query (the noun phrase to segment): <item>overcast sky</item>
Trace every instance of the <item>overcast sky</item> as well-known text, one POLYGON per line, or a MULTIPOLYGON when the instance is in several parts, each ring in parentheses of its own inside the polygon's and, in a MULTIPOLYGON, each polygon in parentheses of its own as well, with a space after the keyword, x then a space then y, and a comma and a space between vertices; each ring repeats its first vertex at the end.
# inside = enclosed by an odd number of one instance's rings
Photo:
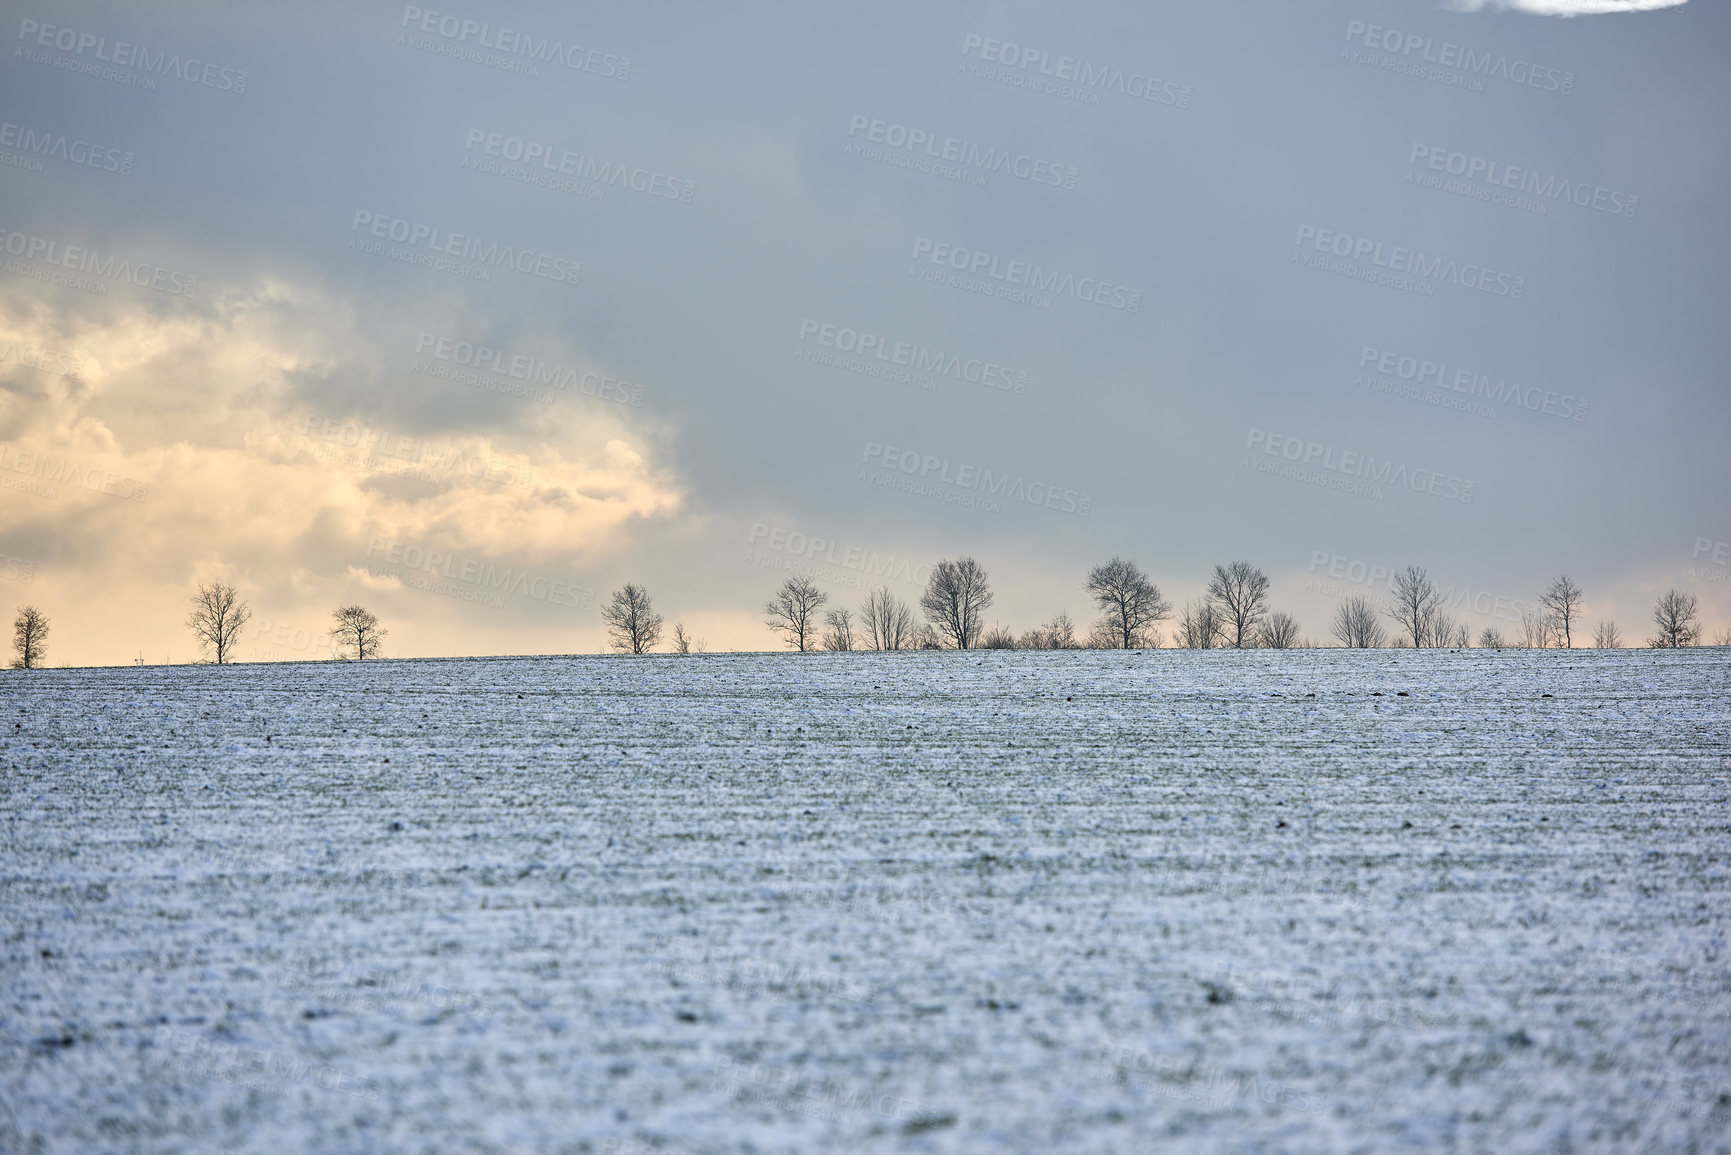
POLYGON ((1425 565, 1466 623, 1517 631, 1519 612, 1558 571, 1585 587, 1588 615, 1644 639, 1653 596, 1672 586, 1698 594, 1709 630, 1731 621, 1731 340, 1726 189, 1731 186, 1731 15, 1720 5, 1354 3, 869 5, 852 16, 790 4, 725 15, 711 6, 305 4, 250 12, 228 5, 27 4, 11 21, 0 84, 0 590, 51 615, 50 665, 194 659, 186 602, 200 580, 232 580, 255 611, 241 657, 320 657, 331 608, 360 600, 383 617, 392 656, 595 651, 605 644, 597 604, 628 580, 715 650, 775 648, 759 607, 788 572, 809 572, 844 606, 881 579, 912 601, 932 560, 975 555, 999 592, 990 617, 1018 631, 1063 610, 1085 623, 1084 572, 1115 553, 1137 558, 1178 603, 1198 595, 1212 564, 1244 557, 1271 574, 1273 602, 1322 640, 1334 605, 1398 565, 1425 565))

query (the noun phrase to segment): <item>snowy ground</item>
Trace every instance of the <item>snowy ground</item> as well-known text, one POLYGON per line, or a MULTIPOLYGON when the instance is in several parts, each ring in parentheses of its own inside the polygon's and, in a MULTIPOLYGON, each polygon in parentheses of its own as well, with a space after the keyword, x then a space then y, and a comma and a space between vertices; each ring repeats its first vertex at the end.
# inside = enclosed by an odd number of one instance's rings
POLYGON ((0 1150, 747 1151, 1724 1150, 1731 1146, 1731 651, 1020 654, 1016 653, 532 659, 46 671, 0 677, 0 1150))

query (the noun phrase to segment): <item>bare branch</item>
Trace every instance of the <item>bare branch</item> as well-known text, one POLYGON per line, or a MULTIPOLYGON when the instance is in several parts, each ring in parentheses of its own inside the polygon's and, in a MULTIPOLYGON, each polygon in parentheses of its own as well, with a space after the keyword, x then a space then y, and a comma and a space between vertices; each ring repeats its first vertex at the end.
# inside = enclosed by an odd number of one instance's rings
POLYGON ((1659 597, 1654 604, 1653 619, 1659 631, 1647 644, 1653 648, 1681 648, 1695 645, 1702 631, 1697 616, 1697 600, 1695 595, 1672 589, 1659 597))
POLYGON ((1234 648, 1242 649, 1254 644, 1256 628, 1266 615, 1269 580, 1264 573, 1246 561, 1236 561, 1227 566, 1216 565, 1207 589, 1207 599, 1215 608, 1221 623, 1223 639, 1229 641, 1234 648))
POLYGON ((873 649, 881 651, 900 650, 911 647, 914 629, 912 610, 892 592, 887 585, 880 585, 868 593, 860 615, 865 640, 873 649))
POLYGON ((212 655, 216 664, 228 664, 232 659, 232 652, 243 626, 251 617, 250 606, 240 601, 235 587, 222 581, 200 585, 192 600, 193 609, 186 623, 193 632, 201 649, 212 655))
POLYGON ((1544 607, 1559 631, 1564 648, 1572 648, 1572 625, 1579 619, 1584 591, 1570 578, 1565 574, 1555 578, 1539 599, 1540 605, 1544 607))
POLYGON ((1102 638, 1115 637, 1112 648, 1146 648, 1150 628, 1171 615, 1171 603, 1164 598, 1157 586, 1134 561, 1115 557, 1090 571, 1085 587, 1104 615, 1101 622, 1102 638))
POLYGON ((1381 648, 1387 644, 1386 632, 1378 620, 1376 611, 1370 600, 1362 595, 1352 595, 1343 601, 1337 610, 1331 625, 1331 633, 1346 648, 1381 648))
POLYGON ((611 647, 615 649, 636 655, 648 652, 659 642, 664 620, 662 616, 654 612, 650 596, 643 587, 629 583, 613 593, 610 603, 602 611, 602 618, 607 623, 611 647))
POLYGON ((13 644, 16 656, 12 663, 12 669, 32 669, 40 667, 46 653, 45 640, 50 631, 50 620, 45 614, 32 604, 20 608, 15 618, 13 644))
POLYGON ((972 557, 963 557, 955 560, 941 560, 934 567, 921 603, 925 615, 947 644, 957 649, 970 649, 977 643, 983 628, 983 611, 991 606, 993 599, 986 573, 972 557))
POLYGON ((334 625, 329 632, 338 647, 346 647, 351 649, 356 660, 378 657, 382 639, 388 634, 388 630, 381 628, 377 617, 359 604, 340 608, 332 613, 334 625))
POLYGON ((766 624, 785 635, 789 643, 800 652, 807 652, 816 641, 816 611, 828 601, 828 595, 819 589, 811 579, 803 576, 794 576, 788 578, 765 606, 766 624))

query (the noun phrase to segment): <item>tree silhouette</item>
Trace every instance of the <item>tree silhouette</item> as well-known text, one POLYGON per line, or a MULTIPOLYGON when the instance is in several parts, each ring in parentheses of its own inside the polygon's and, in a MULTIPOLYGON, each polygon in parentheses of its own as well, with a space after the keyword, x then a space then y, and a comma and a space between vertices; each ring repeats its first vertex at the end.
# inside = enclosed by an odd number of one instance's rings
POLYGON ((1264 573, 1246 561, 1235 561, 1228 566, 1216 565, 1207 589, 1207 598, 1215 607, 1225 635, 1229 637, 1233 647, 1241 649, 1254 642, 1256 628, 1266 614, 1269 580, 1264 573))
POLYGON ((1352 595, 1344 600, 1337 609, 1331 627, 1332 634, 1346 648, 1380 648, 1386 644, 1386 634, 1377 617, 1376 611, 1370 600, 1362 595, 1352 595))
POLYGON ((1659 631, 1648 643, 1651 648, 1681 648, 1695 645, 1701 632, 1697 616, 1697 600, 1695 595, 1672 589, 1656 599, 1652 617, 1659 631))
POLYGON ((1293 648, 1299 644, 1301 631, 1295 619, 1283 611, 1274 611, 1262 624, 1258 630, 1257 641, 1260 647, 1281 650, 1293 648))
POLYGON ((1570 578, 1566 574, 1556 577, 1538 600, 1550 615, 1561 635, 1564 648, 1572 648, 1572 624, 1579 618, 1584 591, 1570 578))
POLYGON ((193 631, 201 649, 213 656, 215 664, 228 664, 241 629, 252 616, 248 604, 240 601, 235 586, 219 581, 200 585, 192 599, 193 609, 185 624, 193 631))
POLYGON ((785 635, 788 642, 800 652, 807 652, 816 641, 817 622, 816 613, 828 600, 828 595, 819 589, 811 579, 803 576, 794 576, 788 578, 765 606, 766 624, 785 635))
POLYGON ((14 621, 14 635, 13 644, 16 656, 11 667, 18 669, 32 669, 40 667, 46 654, 45 640, 51 628, 48 616, 33 605, 26 605, 19 609, 14 621))
POLYGON ((911 646, 914 630, 914 621, 910 608, 893 593, 887 585, 881 585, 868 592, 860 613, 862 627, 867 641, 873 649, 881 651, 900 650, 911 646))
POLYGON ((359 604, 342 607, 332 612, 333 627, 330 633, 338 648, 350 648, 356 661, 378 657, 382 640, 390 632, 380 627, 378 617, 359 604))
POLYGON ((855 648, 855 642, 852 612, 845 608, 837 607, 826 612, 823 619, 827 628, 823 638, 823 645, 826 650, 837 652, 849 652, 855 648))
POLYGON ((1433 620, 1442 605, 1443 597, 1422 567, 1409 566, 1393 575, 1393 604, 1388 613, 1401 627, 1413 648, 1424 648, 1432 635, 1433 620))
POLYGON ((941 560, 933 569, 920 604, 926 617, 947 643, 962 651, 971 648, 978 642, 983 626, 983 611, 991 606, 993 599, 986 573, 972 557, 963 557, 955 560, 941 560))
POLYGON ((1142 648, 1147 645, 1149 628, 1171 615, 1171 604, 1135 562, 1116 557, 1090 570, 1085 587, 1104 615, 1101 624, 1103 636, 1112 637, 1114 648, 1142 648))
POLYGON ((602 611, 602 616, 607 625, 610 643, 613 648, 630 654, 639 655, 647 652, 659 642, 664 619, 654 612, 650 596, 643 587, 629 583, 613 593, 610 603, 602 611))

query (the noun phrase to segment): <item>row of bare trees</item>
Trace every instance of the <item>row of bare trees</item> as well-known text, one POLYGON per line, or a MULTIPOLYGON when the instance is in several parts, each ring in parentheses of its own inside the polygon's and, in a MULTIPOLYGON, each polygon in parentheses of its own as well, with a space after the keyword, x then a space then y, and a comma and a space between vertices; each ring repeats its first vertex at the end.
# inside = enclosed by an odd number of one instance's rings
MULTIPOLYGON (((186 622, 200 648, 210 662, 221 665, 233 663, 242 628, 253 618, 250 608, 232 584, 217 582, 200 585, 192 599, 192 609, 186 622)), ((347 651, 357 660, 379 657, 381 640, 388 634, 374 614, 357 604, 333 610, 333 625, 329 633, 340 652, 347 651)), ((14 621, 12 669, 32 669, 41 667, 46 656, 46 640, 51 628, 49 616, 33 604, 19 608, 14 621)))
MULTIPOLYGON (((201 650, 216 665, 233 663, 242 628, 253 618, 250 606, 241 600, 235 585, 219 581, 200 585, 192 599, 192 610, 186 622, 201 650)), ((328 632, 339 654, 359 661, 380 657, 382 643, 389 631, 381 626, 377 616, 358 603, 332 610, 332 627, 328 632)))
MULTIPOLYGON (((886 585, 871 590, 857 611, 828 605, 829 596, 805 576, 789 577, 764 606, 765 622, 797 651, 825 650, 1154 648, 1162 645, 1158 625, 1174 616, 1172 604, 1136 562, 1117 556, 1089 571, 1083 588, 1101 614, 1086 638, 1078 639, 1073 621, 1064 612, 1018 636, 1001 627, 985 628, 985 614, 995 601, 987 573, 972 556, 938 561, 918 602, 924 621, 886 585)), ((1215 567, 1203 597, 1185 606, 1174 621, 1173 642, 1181 648, 1293 648, 1304 644, 1297 621, 1269 607, 1269 578, 1249 562, 1237 561, 1215 567)), ((1470 634, 1446 609, 1446 597, 1422 567, 1409 566, 1392 578, 1390 603, 1382 615, 1365 595, 1349 596, 1338 606, 1330 627, 1333 638, 1346 648, 1467 648, 1470 634), (1382 623, 1385 615, 1397 626, 1392 635, 1382 623)), ((1583 590, 1567 575, 1559 575, 1539 597, 1539 610, 1523 614, 1521 634, 1509 639, 1492 627, 1477 638, 1481 648, 1569 648, 1582 625, 1583 590)), ((231 583, 200 584, 186 623, 210 662, 229 665, 251 611, 231 583)), ((660 643, 665 624, 644 587, 628 582, 601 611, 612 648, 631 654, 647 654, 660 643)), ((1671 589, 1657 599, 1652 613, 1657 632, 1646 644, 1657 649, 1696 646, 1702 634, 1695 595, 1671 589)), ((387 632, 373 613, 357 603, 333 610, 330 634, 340 654, 358 660, 378 658, 387 632)), ((38 607, 27 604, 14 617, 13 668, 36 669, 43 664, 51 621, 38 607)), ((1594 648, 1620 648, 1623 643, 1615 622, 1600 621, 1592 639, 1594 648)), ((672 640, 675 653, 702 652, 704 644, 675 622, 672 640)), ((1731 645, 1731 628, 1714 638, 1714 645, 1731 645)))
MULTIPOLYGON (((1338 607, 1331 623, 1331 634, 1343 647, 1376 648, 1388 645, 1427 648, 1445 647, 1468 648, 1469 628, 1446 612, 1446 597, 1422 567, 1409 566, 1392 578, 1390 603, 1385 612, 1399 627, 1392 637, 1387 633, 1371 600, 1363 595, 1348 596, 1338 607)), ((1521 614, 1521 633, 1508 638, 1498 629, 1487 627, 1478 636, 1480 648, 1573 648, 1573 638, 1583 629, 1584 591, 1566 574, 1557 576, 1538 597, 1538 608, 1521 614)), ((1672 589, 1656 598, 1652 614, 1657 633, 1646 642, 1652 648, 1680 648, 1697 644, 1702 634, 1695 595, 1672 589)), ((1614 621, 1600 620, 1592 636, 1592 648, 1622 648, 1623 640, 1614 621)), ((1715 639, 1715 644, 1731 645, 1731 628, 1715 639)))
MULTIPOLYGON (((1085 638, 1078 638, 1075 624, 1065 612, 1018 636, 1000 626, 986 627, 986 612, 995 601, 987 573, 973 557, 939 560, 917 605, 925 620, 916 623, 913 610, 884 585, 870 591, 857 612, 843 607, 825 609, 830 597, 807 576, 789 577, 764 607, 765 621, 794 650, 1006 649, 1147 648, 1162 645, 1159 624, 1173 617, 1173 606, 1138 563, 1118 556, 1089 570, 1083 588, 1100 615, 1085 638)), ((1205 597, 1184 610, 1176 625, 1176 643, 1189 648, 1258 647, 1288 648, 1301 644, 1300 629, 1292 616, 1268 608, 1269 578, 1247 561, 1216 566, 1205 597)))

